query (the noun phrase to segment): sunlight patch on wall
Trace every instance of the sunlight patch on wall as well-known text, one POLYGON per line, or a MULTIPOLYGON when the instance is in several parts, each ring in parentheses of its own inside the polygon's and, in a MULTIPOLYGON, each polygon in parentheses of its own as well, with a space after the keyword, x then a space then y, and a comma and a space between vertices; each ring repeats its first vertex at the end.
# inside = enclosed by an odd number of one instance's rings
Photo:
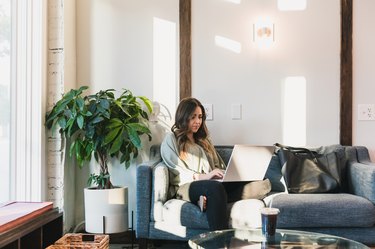
POLYGON ((307 1, 305 0, 278 0, 278 9, 281 11, 300 11, 305 10, 307 5, 307 1))
POLYGON ((241 4, 241 0, 225 0, 225 1, 236 4, 241 4))
POLYGON ((282 125, 283 143, 287 145, 298 146, 305 146, 306 144, 306 104, 306 81, 305 77, 298 76, 300 77, 287 77, 283 83, 282 88, 282 125))
POLYGON ((241 43, 238 42, 222 36, 215 36, 215 44, 218 46, 226 49, 236 53, 240 53, 241 51, 241 43))
POLYGON ((157 101, 163 104, 170 110, 176 110, 177 94, 177 68, 178 64, 177 59, 177 40, 176 23, 154 17, 153 28, 153 101, 157 101))

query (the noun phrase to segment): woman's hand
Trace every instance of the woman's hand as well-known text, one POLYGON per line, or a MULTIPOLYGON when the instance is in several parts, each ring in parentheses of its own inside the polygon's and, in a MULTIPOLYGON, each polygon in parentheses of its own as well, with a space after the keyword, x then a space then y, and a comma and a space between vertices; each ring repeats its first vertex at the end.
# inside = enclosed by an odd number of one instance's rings
POLYGON ((222 179, 224 175, 224 170, 216 168, 210 172, 206 174, 194 174, 194 180, 203 180, 218 179, 222 179))

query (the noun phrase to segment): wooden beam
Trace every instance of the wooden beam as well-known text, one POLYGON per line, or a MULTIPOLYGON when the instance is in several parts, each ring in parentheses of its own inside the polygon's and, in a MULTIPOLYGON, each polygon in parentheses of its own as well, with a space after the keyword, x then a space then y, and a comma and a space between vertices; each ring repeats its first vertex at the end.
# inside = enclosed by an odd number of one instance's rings
POLYGON ((353 27, 352 23, 353 11, 353 0, 341 0, 341 45, 340 68, 340 144, 345 145, 352 145, 352 127, 353 105, 352 101, 353 97, 352 68, 352 31, 353 27))
POLYGON ((179 89, 180 95, 180 99, 187 97, 191 97, 192 92, 191 83, 191 0, 179 0, 179 11, 180 33, 180 91, 179 89))

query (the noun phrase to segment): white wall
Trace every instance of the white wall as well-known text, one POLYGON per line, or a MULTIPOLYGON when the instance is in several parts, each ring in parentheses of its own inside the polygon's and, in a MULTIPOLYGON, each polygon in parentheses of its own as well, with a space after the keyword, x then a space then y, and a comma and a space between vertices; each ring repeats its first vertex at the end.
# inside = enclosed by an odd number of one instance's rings
MULTIPOLYGON (((232 4, 223 0, 192 0, 192 49, 193 95, 205 103, 213 104, 215 120, 207 122, 215 144, 249 143, 254 144, 271 144, 282 141, 281 126, 282 115, 281 108, 281 83, 286 76, 305 76, 307 84, 307 144, 312 146, 339 143, 339 104, 340 0, 327 1, 321 0, 308 1, 307 10, 299 12, 278 12, 275 0, 258 0, 262 5, 255 5, 255 0, 243 0, 240 5, 232 4), (275 42, 269 50, 260 50, 252 43, 252 24, 259 15, 268 15, 273 18, 275 25, 275 42), (242 43, 242 53, 235 54, 214 45, 214 35, 222 35, 242 43), (231 120, 231 103, 242 103, 242 120, 231 120)), ((77 74, 77 85, 90 85, 91 91, 109 88, 128 88, 138 95, 153 96, 153 18, 158 17, 178 24, 178 1, 172 0, 76 0, 77 22, 76 28, 77 74)), ((373 0, 354 1, 354 105, 353 132, 354 144, 369 146, 374 157, 375 141, 371 140, 374 129, 375 122, 356 121, 356 103, 374 103, 371 94, 374 90, 372 82, 375 75, 371 69, 371 59, 375 49, 371 46, 375 37, 368 32, 369 24, 374 22, 372 13, 375 8, 373 0)), ((135 210, 135 168, 126 171, 116 161, 112 172, 114 184, 130 186, 130 210, 135 210)), ((77 222, 83 220, 83 188, 87 179, 87 172, 78 171, 77 188, 77 222)), ((152 143, 159 143, 166 128, 157 124, 151 127, 155 135, 152 143)), ((146 158, 143 154, 140 160, 146 158)))
MULTIPOLYGON (((119 90, 123 88, 129 89, 136 95, 144 95, 152 100, 155 91, 153 66, 153 33, 154 17, 173 23, 178 27, 178 1, 172 0, 80 0, 76 2, 77 14, 77 76, 77 85, 89 85, 91 92, 112 88, 119 90)), ((117 161, 112 161, 111 173, 113 185, 129 186, 129 226, 131 219, 131 211, 135 211, 135 166, 127 170, 117 161)), ((151 144, 160 143, 167 128, 161 123, 151 123, 150 128, 153 132, 153 139, 151 143, 146 142, 144 150, 135 164, 148 159, 147 152, 151 144)), ((77 182, 77 204, 81 204, 77 210, 77 222, 83 221, 83 192, 88 176, 88 170, 83 168, 84 172, 76 171, 79 175, 77 182)), ((178 66, 174 64, 169 73, 176 75, 178 66)), ((176 96, 176 92, 165 89, 168 96, 176 96)), ((175 40, 178 45, 178 30, 176 30, 175 40)), ((95 170, 95 166, 91 166, 91 170, 95 170)), ((174 85, 178 84, 176 79, 174 85)))
POLYGON ((233 144, 237 143, 258 144, 271 144, 282 141, 282 111, 281 107, 282 93, 281 85, 286 76, 305 76, 307 85, 307 122, 306 145, 315 146, 339 143, 339 113, 340 19, 340 0, 328 1, 320 0, 308 1, 307 9, 303 11, 278 11, 276 0, 243 1, 239 4, 234 4, 228 1, 208 0, 192 0, 192 83, 193 95, 205 103, 213 104, 214 120, 208 122, 213 141, 218 144, 233 144), (253 41, 253 25, 259 17, 269 16, 275 26, 275 41, 269 49, 259 49, 253 41), (216 35, 224 36, 240 43, 242 48, 239 55, 215 45, 214 39, 216 35), (231 106, 234 102, 242 104, 242 120, 231 120, 231 106))
POLYGON ((373 161, 375 161, 375 121, 360 121, 357 119, 358 111, 358 104, 375 104, 375 99, 373 94, 375 93, 375 74, 373 58, 375 58, 375 48, 373 45, 375 42, 375 36, 371 31, 371 26, 375 21, 374 10, 375 12, 375 1, 371 0, 363 0, 359 1, 353 1, 353 80, 354 84, 353 91, 353 144, 367 146, 370 150, 370 154, 373 161))

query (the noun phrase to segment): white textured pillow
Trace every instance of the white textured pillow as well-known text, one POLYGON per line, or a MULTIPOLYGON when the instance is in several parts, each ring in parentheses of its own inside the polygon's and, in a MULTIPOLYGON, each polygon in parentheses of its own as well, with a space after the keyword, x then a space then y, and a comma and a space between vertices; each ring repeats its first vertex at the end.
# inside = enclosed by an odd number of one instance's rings
POLYGON ((246 200, 241 200, 234 203, 231 210, 230 215, 230 219, 229 223, 232 228, 242 229, 255 228, 261 228, 261 216, 260 209, 266 206, 264 204, 261 200, 253 199, 248 199, 246 200))

